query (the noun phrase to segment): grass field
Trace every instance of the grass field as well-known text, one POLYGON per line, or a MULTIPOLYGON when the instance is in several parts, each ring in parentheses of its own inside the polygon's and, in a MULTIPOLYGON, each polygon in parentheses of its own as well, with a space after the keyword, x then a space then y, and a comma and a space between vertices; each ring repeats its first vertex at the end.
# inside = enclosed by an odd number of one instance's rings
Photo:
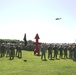
POLYGON ((23 57, 20 59, 19 60, 16 56, 14 59, 15 60, 9 60, 9 57, 6 57, 0 58, 0 75, 76 75, 76 62, 70 59, 66 59, 65 61, 65 59, 55 60, 51 60, 47 59, 47 61, 42 61, 40 58, 40 56, 35 56, 34 57, 33 52, 25 51, 23 51, 23 57), (27 61, 24 61, 25 60, 27 61))

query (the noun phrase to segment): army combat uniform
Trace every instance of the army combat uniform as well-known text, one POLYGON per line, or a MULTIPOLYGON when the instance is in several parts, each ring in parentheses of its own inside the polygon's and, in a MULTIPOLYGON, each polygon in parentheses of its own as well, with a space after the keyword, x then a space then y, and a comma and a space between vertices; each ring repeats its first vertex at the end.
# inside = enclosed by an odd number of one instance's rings
POLYGON ((22 53, 21 46, 18 46, 18 58, 22 58, 22 53))
POLYGON ((76 44, 74 48, 73 47, 74 55, 74 59, 76 62, 76 44))
POLYGON ((73 47, 71 45, 69 48, 69 58, 72 59, 73 57, 73 47))
POLYGON ((15 50, 14 46, 10 46, 9 51, 10 60, 14 59, 15 51, 15 50))
POLYGON ((64 57, 63 56, 63 48, 62 45, 59 49, 60 53, 60 58, 64 57))
POLYGON ((53 49, 51 45, 48 47, 48 59, 51 58, 52 60, 52 51, 53 49))
POLYGON ((41 48, 41 54, 42 52, 41 57, 42 60, 44 56, 44 60, 46 60, 46 52, 47 48, 44 44, 41 48))
POLYGON ((5 48, 4 44, 2 44, 0 50, 1 48, 1 57, 4 57, 5 55, 5 48))
POLYGON ((68 48, 67 45, 64 49, 64 58, 68 58, 67 55, 68 48))
POLYGON ((54 53, 54 58, 58 59, 57 58, 58 52, 58 47, 55 45, 54 49, 53 47, 54 53))

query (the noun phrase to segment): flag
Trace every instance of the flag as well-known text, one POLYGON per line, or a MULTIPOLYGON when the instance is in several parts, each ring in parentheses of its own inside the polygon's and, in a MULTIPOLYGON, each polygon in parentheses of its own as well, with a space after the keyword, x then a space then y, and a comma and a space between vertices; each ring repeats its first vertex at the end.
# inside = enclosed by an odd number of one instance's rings
POLYGON ((25 47, 27 45, 26 34, 25 32, 24 39, 23 39, 25 43, 25 47))

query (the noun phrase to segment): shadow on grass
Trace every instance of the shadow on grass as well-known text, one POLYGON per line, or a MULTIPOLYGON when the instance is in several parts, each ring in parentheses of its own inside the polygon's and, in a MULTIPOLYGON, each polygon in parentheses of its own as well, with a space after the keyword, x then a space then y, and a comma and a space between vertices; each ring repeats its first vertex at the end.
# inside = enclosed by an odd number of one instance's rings
POLYGON ((27 60, 22 60, 25 62, 27 62, 27 60))
POLYGON ((18 57, 20 59, 23 57, 18 57))
POLYGON ((48 61, 46 59, 42 59, 42 61, 48 61))
POLYGON ((36 56, 40 56, 42 55, 36 54, 34 55, 36 56))
POLYGON ((53 59, 48 59, 51 60, 55 60, 53 59))
POLYGON ((15 60, 13 59, 8 59, 11 60, 15 60))
POLYGON ((60 60, 58 57, 56 60, 60 60))
POLYGON ((60 58, 66 60, 66 59, 70 59, 68 58, 60 58))
POLYGON ((54 58, 52 59, 48 59, 51 60, 61 60, 58 58, 54 58))
POLYGON ((74 62, 76 62, 76 59, 73 59, 74 62))
POLYGON ((8 57, 10 56, 6 56, 6 58, 8 57))

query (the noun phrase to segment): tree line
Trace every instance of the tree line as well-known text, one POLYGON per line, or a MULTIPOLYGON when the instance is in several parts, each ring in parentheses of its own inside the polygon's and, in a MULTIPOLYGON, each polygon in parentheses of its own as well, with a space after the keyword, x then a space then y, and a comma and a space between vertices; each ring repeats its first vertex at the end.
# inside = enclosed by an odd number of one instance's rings
POLYGON ((0 39, 0 43, 23 43, 24 41, 13 39, 14 40, 10 39, 0 39))
MULTIPOLYGON (((10 39, 0 39, 0 43, 24 43, 24 41, 23 40, 19 40, 13 39, 14 40, 10 39)), ((33 41, 31 40, 27 40, 28 45, 29 44, 33 44, 33 41)))

